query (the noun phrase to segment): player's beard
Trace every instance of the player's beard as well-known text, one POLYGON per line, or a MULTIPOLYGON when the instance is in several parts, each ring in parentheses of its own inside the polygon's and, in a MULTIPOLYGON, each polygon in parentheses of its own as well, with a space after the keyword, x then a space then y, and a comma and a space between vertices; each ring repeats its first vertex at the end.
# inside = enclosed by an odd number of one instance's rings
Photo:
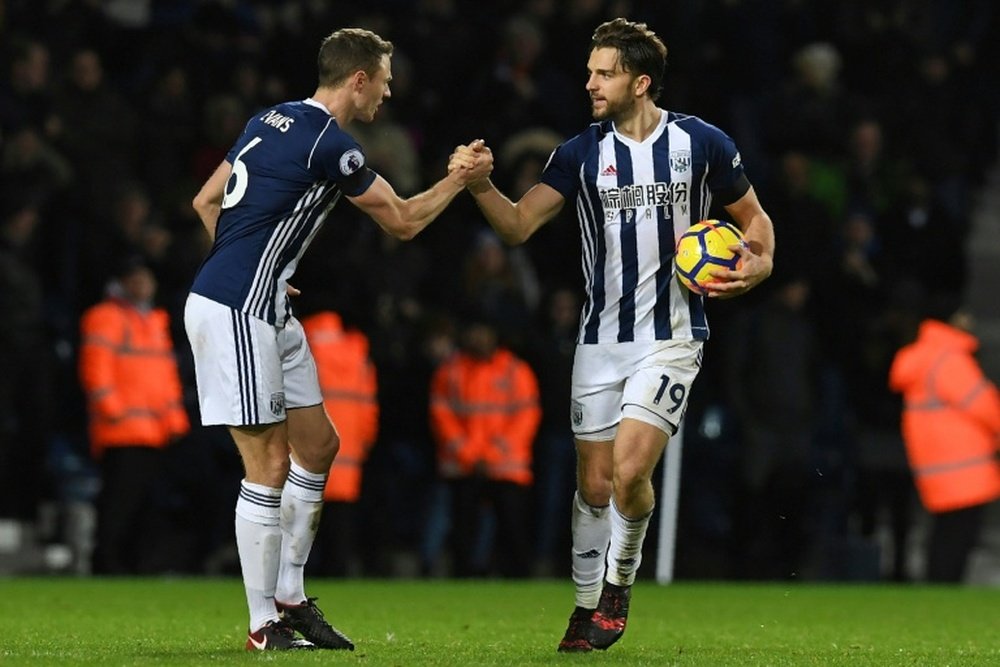
POLYGON ((629 98, 618 100, 614 100, 607 98, 603 98, 605 105, 603 109, 599 110, 594 106, 592 100, 592 116, 595 120, 600 121, 610 119, 616 122, 625 117, 634 109, 634 101, 629 98))

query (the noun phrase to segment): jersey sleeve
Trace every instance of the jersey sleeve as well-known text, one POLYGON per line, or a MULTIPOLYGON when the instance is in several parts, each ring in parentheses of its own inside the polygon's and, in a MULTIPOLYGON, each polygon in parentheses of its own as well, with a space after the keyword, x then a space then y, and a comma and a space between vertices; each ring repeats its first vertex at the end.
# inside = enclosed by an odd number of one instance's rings
POLYGON ((709 165, 708 178, 708 185, 715 198, 724 206, 734 203, 744 195, 750 189, 750 184, 746 176, 739 152, 734 142, 728 135, 718 128, 706 123, 705 126, 708 133, 707 152, 707 157, 709 165))
POLYGON ((574 148, 573 142, 566 142, 556 148, 550 156, 539 180, 556 190, 567 200, 572 200, 576 194, 580 184, 579 173, 582 162, 574 148))
POLYGON ((345 195, 355 197, 364 193, 375 180, 376 175, 366 164, 366 157, 360 145, 344 132, 333 132, 329 138, 323 137, 317 147, 318 155, 317 165, 323 177, 338 184, 345 195))
POLYGON ((247 143, 247 137, 250 131, 251 126, 257 117, 252 117, 246 123, 243 130, 238 138, 228 152, 225 159, 230 165, 233 165, 239 153, 247 143))

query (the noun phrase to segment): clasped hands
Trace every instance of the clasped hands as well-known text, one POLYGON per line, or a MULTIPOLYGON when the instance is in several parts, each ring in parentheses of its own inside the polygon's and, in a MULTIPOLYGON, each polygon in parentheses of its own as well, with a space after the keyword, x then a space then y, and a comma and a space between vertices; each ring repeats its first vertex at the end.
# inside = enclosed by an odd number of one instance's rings
POLYGON ((482 139, 477 139, 469 144, 457 146, 449 157, 448 170, 449 175, 454 175, 460 184, 467 187, 479 182, 484 182, 493 171, 493 156, 492 152, 482 139))

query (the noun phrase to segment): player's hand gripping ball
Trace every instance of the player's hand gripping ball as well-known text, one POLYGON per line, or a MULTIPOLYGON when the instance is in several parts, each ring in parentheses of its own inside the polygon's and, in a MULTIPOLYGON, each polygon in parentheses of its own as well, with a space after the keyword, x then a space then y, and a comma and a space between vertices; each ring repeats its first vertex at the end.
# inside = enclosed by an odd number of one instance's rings
POLYGON ((738 270, 741 264, 741 256, 729 247, 738 244, 746 246, 742 233, 737 227, 727 222, 716 220, 704 220, 693 225, 684 232, 677 243, 674 261, 676 273, 680 282, 693 292, 703 295, 708 294, 711 283, 717 279, 710 275, 710 271, 720 268, 731 270, 738 270))

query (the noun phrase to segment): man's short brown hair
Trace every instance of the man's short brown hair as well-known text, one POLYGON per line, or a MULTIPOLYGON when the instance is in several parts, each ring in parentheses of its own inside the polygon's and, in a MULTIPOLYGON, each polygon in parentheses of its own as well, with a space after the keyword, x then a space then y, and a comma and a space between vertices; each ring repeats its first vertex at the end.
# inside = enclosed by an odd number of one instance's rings
POLYGON ((357 71, 363 70, 371 77, 378 68, 384 55, 392 55, 394 45, 368 29, 354 28, 343 28, 334 32, 323 40, 318 55, 318 79, 320 87, 335 87, 357 71))
POLYGON ((667 53, 667 48, 662 41, 646 24, 629 21, 623 18, 617 18, 599 25, 592 37, 591 51, 598 48, 615 48, 618 52, 618 58, 624 72, 639 75, 644 74, 650 77, 649 95, 652 100, 657 100, 662 90, 667 53))

